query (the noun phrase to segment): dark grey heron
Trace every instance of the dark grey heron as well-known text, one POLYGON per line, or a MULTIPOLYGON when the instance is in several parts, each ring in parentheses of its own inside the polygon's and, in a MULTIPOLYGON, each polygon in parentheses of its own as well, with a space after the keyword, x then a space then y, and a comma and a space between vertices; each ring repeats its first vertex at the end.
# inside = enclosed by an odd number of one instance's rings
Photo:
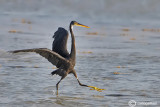
POLYGON ((89 86, 81 83, 78 78, 75 70, 74 67, 76 63, 76 54, 75 39, 72 28, 74 27, 72 26, 79 26, 88 28, 90 27, 77 23, 79 22, 73 21, 71 21, 69 28, 70 29, 71 37, 71 50, 70 54, 67 50, 67 49, 68 31, 63 28, 60 27, 54 34, 53 38, 54 38, 53 44, 52 46, 52 50, 45 48, 26 49, 20 50, 10 51, 11 53, 26 52, 33 52, 37 53, 42 56, 44 57, 50 62, 58 68, 58 69, 54 70, 56 71, 51 72, 52 75, 56 74, 60 76, 62 77, 56 85, 57 93, 58 95, 58 86, 62 79, 63 80, 68 74, 72 73, 76 78, 79 84, 79 85, 92 88, 91 90, 95 90, 100 91, 105 90, 93 86, 89 86))

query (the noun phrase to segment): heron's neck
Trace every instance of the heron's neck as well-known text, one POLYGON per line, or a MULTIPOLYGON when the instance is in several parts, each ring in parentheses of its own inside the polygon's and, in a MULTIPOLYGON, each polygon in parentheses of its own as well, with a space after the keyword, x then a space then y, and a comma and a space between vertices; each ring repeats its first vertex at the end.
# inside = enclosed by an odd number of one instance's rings
POLYGON ((71 51, 70 56, 73 61, 75 61, 76 57, 76 52, 75 43, 75 39, 72 28, 74 27, 72 26, 74 25, 70 24, 70 28, 71 38, 72 39, 71 44, 71 51))

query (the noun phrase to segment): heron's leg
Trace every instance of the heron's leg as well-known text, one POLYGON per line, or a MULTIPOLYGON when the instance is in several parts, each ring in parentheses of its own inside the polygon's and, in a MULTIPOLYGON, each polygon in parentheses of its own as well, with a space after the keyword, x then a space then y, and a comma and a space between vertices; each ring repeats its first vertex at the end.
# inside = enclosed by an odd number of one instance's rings
POLYGON ((62 79, 63 80, 67 75, 66 71, 65 74, 61 77, 60 81, 56 84, 57 94, 58 96, 58 86, 62 79))
POLYGON ((56 84, 57 94, 58 96, 58 86, 62 79, 62 77, 59 82, 56 84))
POLYGON ((89 86, 81 83, 80 82, 78 78, 77 76, 77 80, 79 84, 79 85, 87 87, 89 86))
POLYGON ((73 73, 77 80, 80 86, 83 86, 88 87, 88 85, 82 84, 79 80, 75 71, 74 69, 73 73))
POLYGON ((90 87, 91 89, 89 90, 96 90, 100 92, 103 92, 101 91, 106 89, 101 89, 94 86, 90 86, 83 84, 81 84, 79 80, 75 71, 74 69, 72 72, 76 78, 80 86, 90 87))

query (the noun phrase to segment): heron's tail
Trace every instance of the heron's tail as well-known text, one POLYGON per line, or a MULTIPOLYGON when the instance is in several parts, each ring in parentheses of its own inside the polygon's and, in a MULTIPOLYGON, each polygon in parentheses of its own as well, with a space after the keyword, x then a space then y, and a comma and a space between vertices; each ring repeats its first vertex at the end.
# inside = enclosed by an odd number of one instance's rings
POLYGON ((62 76, 66 75, 66 71, 62 69, 58 69, 56 70, 52 72, 51 71, 51 75, 57 74, 56 75, 62 76))
POLYGON ((51 75, 57 74, 57 70, 56 70, 52 72, 51 71, 51 75))

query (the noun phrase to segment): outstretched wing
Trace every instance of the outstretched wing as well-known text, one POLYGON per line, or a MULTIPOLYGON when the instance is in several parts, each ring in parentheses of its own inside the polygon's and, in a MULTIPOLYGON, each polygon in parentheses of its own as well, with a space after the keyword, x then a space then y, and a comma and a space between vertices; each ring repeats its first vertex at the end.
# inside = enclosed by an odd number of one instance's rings
POLYGON ((69 54, 67 50, 67 45, 68 35, 68 31, 63 28, 59 27, 57 31, 55 32, 53 36, 54 40, 52 46, 52 51, 56 52, 60 55, 65 58, 69 57, 69 54))
POLYGON ((33 49, 26 49, 22 50, 8 51, 12 53, 25 52, 33 52, 37 53, 42 56, 44 57, 50 62, 58 68, 62 66, 65 66, 68 62, 68 60, 64 58, 55 52, 52 51, 52 50, 45 48, 37 48, 33 49))

